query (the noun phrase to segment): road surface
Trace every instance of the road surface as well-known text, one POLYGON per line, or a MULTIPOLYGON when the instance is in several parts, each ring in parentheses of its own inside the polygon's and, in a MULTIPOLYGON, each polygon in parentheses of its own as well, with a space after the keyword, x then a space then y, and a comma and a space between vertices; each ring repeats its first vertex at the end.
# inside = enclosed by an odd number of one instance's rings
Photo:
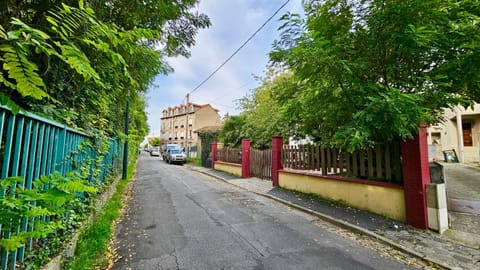
POLYGON ((357 269, 415 269, 386 256, 378 253, 319 225, 321 222, 314 217, 287 207, 271 200, 240 189, 218 180, 190 171, 182 166, 165 164, 160 158, 141 153, 137 167, 137 171, 129 201, 123 217, 117 227, 114 247, 117 254, 117 260, 112 269, 357 269))

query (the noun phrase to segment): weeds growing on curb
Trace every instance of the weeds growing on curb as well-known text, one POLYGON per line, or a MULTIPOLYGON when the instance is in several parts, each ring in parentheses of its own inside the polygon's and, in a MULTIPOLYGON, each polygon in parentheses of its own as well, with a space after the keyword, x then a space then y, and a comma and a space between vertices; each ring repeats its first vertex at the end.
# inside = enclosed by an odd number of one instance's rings
POLYGON ((118 182, 116 191, 113 196, 109 199, 102 210, 98 214, 90 225, 84 229, 80 235, 74 257, 64 265, 64 269, 76 270, 91 269, 105 269, 109 262, 109 258, 105 255, 108 249, 109 242, 114 230, 114 223, 119 217, 123 206, 122 201, 122 197, 125 189, 128 183, 131 179, 135 168, 136 162, 132 161, 128 167, 126 180, 121 180, 118 182))

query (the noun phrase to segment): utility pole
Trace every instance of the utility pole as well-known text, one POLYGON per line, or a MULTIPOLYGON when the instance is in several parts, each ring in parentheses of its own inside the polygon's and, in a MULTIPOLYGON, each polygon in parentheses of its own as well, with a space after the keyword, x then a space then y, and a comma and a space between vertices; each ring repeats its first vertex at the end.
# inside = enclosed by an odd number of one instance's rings
POLYGON ((186 118, 185 129, 185 145, 187 159, 189 157, 189 153, 188 138, 188 127, 189 123, 188 123, 189 105, 189 95, 187 92, 186 99, 186 115, 185 120, 186 118))

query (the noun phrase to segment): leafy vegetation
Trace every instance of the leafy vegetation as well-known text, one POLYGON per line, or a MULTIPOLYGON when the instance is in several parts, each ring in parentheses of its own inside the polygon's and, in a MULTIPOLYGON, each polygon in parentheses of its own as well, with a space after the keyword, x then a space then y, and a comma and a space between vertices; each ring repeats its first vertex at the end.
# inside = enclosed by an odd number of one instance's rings
POLYGON ((257 88, 253 89, 251 93, 245 96, 238 101, 239 107, 243 112, 238 116, 232 116, 228 118, 224 126, 220 135, 220 139, 227 147, 240 147, 242 138, 247 138, 251 140, 252 146, 256 148, 269 148, 272 136, 285 136, 287 141, 290 134, 290 124, 294 124, 294 121, 290 114, 286 115, 282 110, 284 110, 279 102, 279 94, 289 90, 296 91, 295 83, 292 79, 292 74, 284 72, 278 75, 272 67, 267 73, 264 78, 256 78, 261 81, 261 85, 257 88))
POLYGON ((7 0, 0 3, 0 87, 0 102, 12 108, 15 112, 21 109, 30 110, 89 133, 101 132, 110 136, 123 137, 124 122, 127 105, 129 103, 130 131, 129 135, 130 145, 139 145, 148 131, 145 110, 145 93, 155 76, 160 73, 168 73, 172 70, 165 61, 165 56, 189 55, 188 48, 194 44, 194 38, 197 31, 210 25, 210 21, 206 15, 193 12, 192 8, 199 2, 195 0, 166 1, 160 0, 144 2, 122 0, 112 3, 108 1, 68 0, 61 1, 25 0, 19 1, 7 0))
POLYGON ((74 206, 88 193, 92 194, 97 192, 97 189, 89 184, 87 180, 75 172, 68 173, 66 177, 61 176, 57 171, 49 176, 42 176, 33 183, 34 189, 24 189, 24 179, 20 177, 10 177, 0 180, 0 187, 5 191, 5 195, 0 197, 0 223, 4 232, 10 232, 0 240, 0 246, 5 251, 12 251, 25 246, 29 239, 38 239, 45 238, 75 221, 75 216, 66 214, 75 214, 74 206), (20 226, 24 229, 19 230, 20 226), (45 217, 48 217, 48 222, 45 217))
POLYGON ((197 166, 201 166, 201 161, 200 157, 188 157, 187 159, 187 163, 192 163, 192 164, 197 166))
POLYGON ((278 64, 282 64, 292 72, 297 86, 293 89, 286 87, 276 95, 284 119, 291 119, 289 124, 293 134, 308 135, 316 141, 351 150, 366 148, 377 142, 388 141, 398 137, 407 138, 415 134, 420 124, 435 122, 438 114, 443 108, 459 104, 467 105, 474 101, 480 101, 479 89, 480 75, 472 71, 479 68, 480 48, 478 41, 480 37, 480 6, 478 1, 451 1, 447 0, 365 1, 331 0, 323 1, 311 0, 305 2, 306 19, 290 12, 283 16, 284 25, 280 28, 282 38, 275 43, 270 58, 278 64))
POLYGON ((160 146, 160 138, 156 137, 151 139, 150 138, 150 143, 153 147, 157 147, 160 146))
POLYGON ((112 197, 108 200, 104 207, 96 216, 92 223, 87 227, 82 229, 82 233, 81 233, 75 254, 71 261, 68 261, 64 267, 64 269, 104 269, 109 263, 109 258, 105 255, 107 251, 110 238, 111 238, 114 230, 114 223, 119 218, 121 209, 123 208, 122 199, 125 189, 132 177, 136 163, 132 162, 129 166, 127 172, 127 177, 125 180, 119 181, 116 187, 116 191, 112 197))

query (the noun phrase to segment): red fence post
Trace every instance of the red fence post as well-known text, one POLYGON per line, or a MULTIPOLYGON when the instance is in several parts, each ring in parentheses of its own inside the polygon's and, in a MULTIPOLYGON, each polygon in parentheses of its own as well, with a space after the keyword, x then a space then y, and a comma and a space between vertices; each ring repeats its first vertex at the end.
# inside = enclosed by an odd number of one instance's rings
POLYGON ((213 170, 215 167, 214 165, 217 160, 217 146, 218 146, 217 142, 212 142, 212 166, 213 170))
POLYGON ((282 168, 281 160, 281 156, 283 144, 283 137, 279 136, 274 136, 276 137, 272 137, 272 186, 278 186, 279 184, 279 172, 282 168))
POLYGON ((421 127, 412 140, 402 141, 403 178, 405 195, 406 217, 406 223, 417 228, 424 229, 428 228, 427 210, 426 201, 426 186, 430 181, 430 171, 428 159, 428 148, 426 131, 426 127, 421 127))
POLYGON ((250 140, 248 139, 242 139, 242 178, 249 178, 250 168, 250 140))

